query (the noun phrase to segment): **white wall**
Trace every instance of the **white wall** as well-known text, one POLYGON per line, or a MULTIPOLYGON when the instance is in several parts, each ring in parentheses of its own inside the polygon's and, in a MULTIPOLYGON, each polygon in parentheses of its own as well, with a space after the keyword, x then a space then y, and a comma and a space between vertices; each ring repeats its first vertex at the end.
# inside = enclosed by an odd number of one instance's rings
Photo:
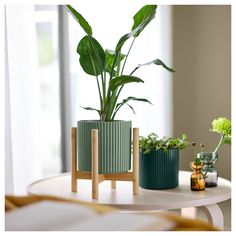
MULTIPOLYGON (((179 135, 185 132, 191 141, 202 142, 206 144, 206 150, 213 150, 219 139, 218 135, 209 131, 213 119, 222 116, 231 118, 231 10, 230 6, 174 6, 173 9, 173 49, 174 67, 177 71, 174 76, 174 134, 179 135)), ((219 175, 228 179, 231 179, 231 154, 230 147, 225 145, 219 150, 219 159, 216 166, 218 167, 219 175)), ((189 163, 193 158, 193 151, 190 146, 187 150, 182 152, 180 164, 182 169, 190 170, 189 163)))

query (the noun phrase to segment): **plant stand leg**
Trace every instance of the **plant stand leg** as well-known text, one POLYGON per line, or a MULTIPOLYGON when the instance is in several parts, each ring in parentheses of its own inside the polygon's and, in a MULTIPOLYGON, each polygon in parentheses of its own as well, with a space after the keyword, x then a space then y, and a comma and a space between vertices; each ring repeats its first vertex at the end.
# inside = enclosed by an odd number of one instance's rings
POLYGON ((91 173, 87 173, 82 171, 76 170, 79 169, 78 164, 78 160, 79 156, 77 154, 77 128, 73 127, 71 131, 72 160, 71 183, 71 192, 77 192, 77 179, 92 179, 92 199, 98 199, 98 191, 99 191, 98 187, 99 183, 105 180, 111 180, 111 189, 116 189, 116 181, 133 181, 133 195, 138 195, 139 193, 139 128, 133 128, 133 172, 128 172, 112 174, 98 174, 98 148, 99 150, 98 143, 98 129, 92 129, 91 132, 91 173))
POLYGON ((133 177, 134 175, 133 183, 133 195, 138 195, 139 193, 139 129, 137 128, 133 128, 133 177))
POLYGON ((111 182, 111 187, 112 189, 116 189, 116 182, 117 181, 113 180, 111 182))
POLYGON ((77 192, 77 178, 76 174, 77 170, 77 155, 76 157, 77 149, 77 144, 76 146, 77 138, 77 128, 73 127, 71 130, 71 137, 72 153, 72 163, 71 180, 71 191, 73 192, 77 192))
POLYGON ((96 129, 92 129, 91 132, 91 136, 92 148, 91 152, 92 156, 92 198, 94 199, 98 199, 98 182, 99 184, 98 177, 98 130, 96 129))

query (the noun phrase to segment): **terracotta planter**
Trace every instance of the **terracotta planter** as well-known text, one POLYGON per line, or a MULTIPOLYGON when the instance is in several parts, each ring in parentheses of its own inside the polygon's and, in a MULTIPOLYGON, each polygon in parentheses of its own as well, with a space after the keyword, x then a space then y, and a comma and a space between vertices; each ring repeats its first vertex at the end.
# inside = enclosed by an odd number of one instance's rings
POLYGON ((103 122, 94 120, 90 121, 82 120, 84 121, 78 121, 77 126, 77 137, 78 168, 80 171, 84 171, 91 172, 91 129, 98 129, 98 135, 99 141, 98 145, 99 151, 99 168, 98 170, 100 174, 105 173, 110 173, 127 172, 131 167, 131 121, 119 121, 103 122))

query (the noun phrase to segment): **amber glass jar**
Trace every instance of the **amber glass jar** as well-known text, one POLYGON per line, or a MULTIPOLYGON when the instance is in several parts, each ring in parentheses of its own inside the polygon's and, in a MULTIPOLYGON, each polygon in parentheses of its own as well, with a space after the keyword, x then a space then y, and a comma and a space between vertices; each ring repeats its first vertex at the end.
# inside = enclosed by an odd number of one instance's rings
POLYGON ((205 182, 204 175, 201 171, 204 165, 203 163, 199 165, 196 165, 195 162, 191 162, 190 165, 190 166, 194 171, 191 175, 191 190, 194 191, 200 191, 205 190, 205 182))

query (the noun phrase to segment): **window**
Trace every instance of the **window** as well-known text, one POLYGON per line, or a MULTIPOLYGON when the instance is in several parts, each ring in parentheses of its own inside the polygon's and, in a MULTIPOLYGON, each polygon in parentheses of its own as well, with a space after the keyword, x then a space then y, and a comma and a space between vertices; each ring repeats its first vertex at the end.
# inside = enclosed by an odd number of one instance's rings
POLYGON ((40 112, 41 127, 40 132, 40 142, 42 146, 41 152, 43 176, 59 173, 61 168, 60 163, 61 163, 60 156, 61 135, 60 124, 60 91, 59 82, 58 41, 58 15, 57 6, 43 5, 35 6, 35 23, 37 35, 38 62, 39 68, 37 77, 40 82, 41 105, 40 112))

